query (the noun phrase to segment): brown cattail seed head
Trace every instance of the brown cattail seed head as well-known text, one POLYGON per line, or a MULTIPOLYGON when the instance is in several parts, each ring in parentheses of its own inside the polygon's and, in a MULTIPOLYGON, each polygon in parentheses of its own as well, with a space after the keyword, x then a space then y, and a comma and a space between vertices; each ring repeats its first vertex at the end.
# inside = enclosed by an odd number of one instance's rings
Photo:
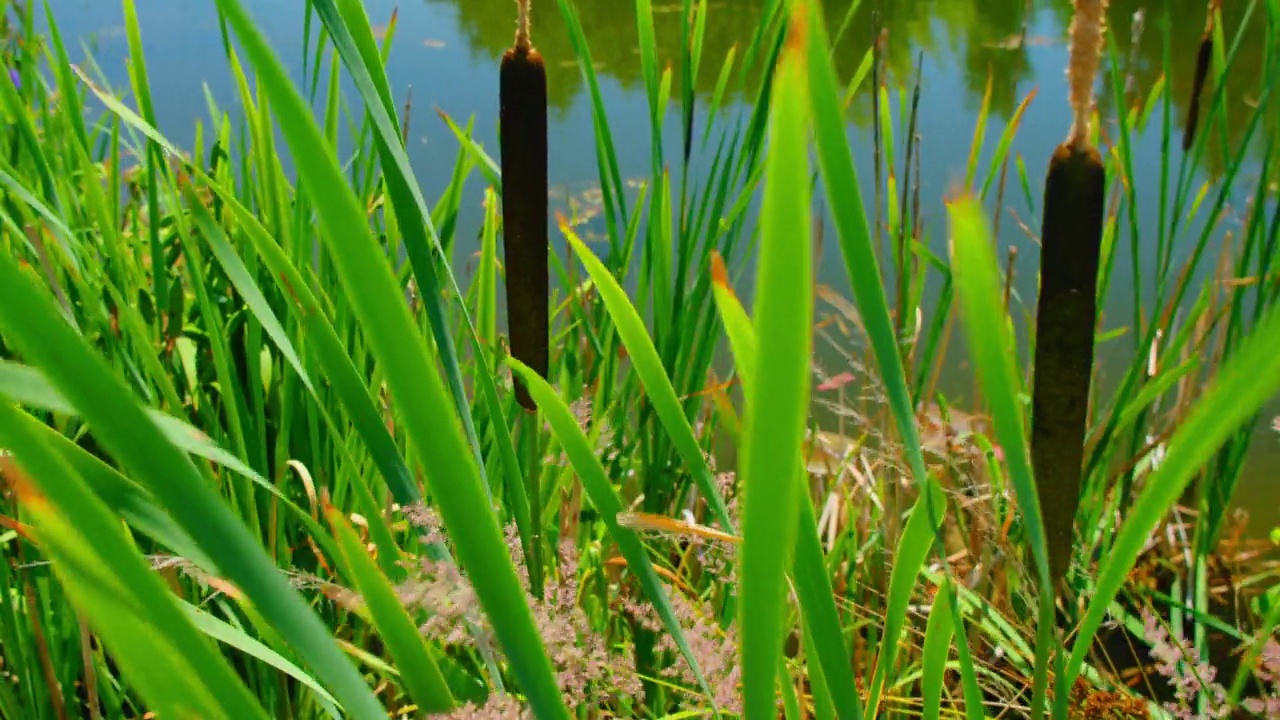
POLYGON ((1105 168, 1097 150, 1087 145, 1074 145, 1069 141, 1059 146, 1051 159, 1045 187, 1041 250, 1041 283, 1037 310, 1033 387, 1031 452, 1032 462, 1048 547, 1050 576, 1056 581, 1065 576, 1073 553, 1073 525, 1082 487, 1097 313, 1097 278, 1105 219, 1105 168))
MULTIPOLYGON (((548 375, 549 357, 548 186, 547 87, 544 61, 529 39, 528 0, 519 3, 520 15, 515 46, 506 51, 500 63, 500 148, 502 188, 502 216, 507 286, 507 299, 512 355, 544 378, 548 375)), ((536 410, 536 405, 521 381, 517 380, 515 390, 521 406, 530 411, 536 410)))

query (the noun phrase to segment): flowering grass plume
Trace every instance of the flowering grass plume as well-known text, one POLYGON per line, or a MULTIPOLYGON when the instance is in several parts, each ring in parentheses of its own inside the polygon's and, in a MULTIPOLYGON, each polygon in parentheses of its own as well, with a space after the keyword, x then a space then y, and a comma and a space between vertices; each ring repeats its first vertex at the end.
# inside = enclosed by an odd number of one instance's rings
MULTIPOLYGON (((1144 607, 1141 613, 1145 639, 1151 644, 1149 655, 1155 662, 1155 671, 1167 680, 1174 693, 1174 700, 1165 704, 1165 709, 1173 716, 1182 720, 1231 717, 1234 709, 1228 700, 1227 691, 1218 680, 1218 669, 1200 657, 1196 648, 1187 644, 1184 639, 1173 634, 1150 609, 1144 607), (1205 709, 1203 715, 1199 709, 1202 702, 1205 709)), ((1241 709, 1262 717, 1271 718, 1280 717, 1280 644, 1273 638, 1266 638, 1259 657, 1255 675, 1266 686, 1263 696, 1244 699, 1240 704, 1241 709)))

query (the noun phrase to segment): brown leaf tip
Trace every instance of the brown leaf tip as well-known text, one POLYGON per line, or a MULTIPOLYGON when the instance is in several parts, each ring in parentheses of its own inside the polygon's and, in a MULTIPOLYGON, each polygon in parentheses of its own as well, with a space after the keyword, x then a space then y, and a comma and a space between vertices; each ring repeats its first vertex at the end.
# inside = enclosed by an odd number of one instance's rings
POLYGON ((12 454, 7 451, 0 449, 0 485, 10 487, 17 498, 19 503, 31 506, 40 506, 46 504, 45 498, 23 468, 19 466, 12 454))
POLYGON ((722 257, 718 251, 713 250, 711 254, 711 274, 712 280, 716 285, 728 290, 732 293, 732 289, 729 285, 729 279, 726 265, 722 257))
POLYGON ((807 0, 794 0, 788 28, 784 52, 803 54, 807 47, 808 33, 808 15, 809 9, 807 0))

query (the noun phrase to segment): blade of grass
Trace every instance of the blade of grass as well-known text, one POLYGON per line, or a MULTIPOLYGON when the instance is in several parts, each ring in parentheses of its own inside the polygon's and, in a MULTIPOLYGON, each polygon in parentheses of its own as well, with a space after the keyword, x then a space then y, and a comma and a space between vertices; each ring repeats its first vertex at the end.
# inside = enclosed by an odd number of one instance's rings
MULTIPOLYGON (((182 420, 155 409, 143 409, 144 414, 173 447, 242 475, 269 493, 314 532, 319 531, 317 541, 324 543, 328 537, 314 521, 280 490, 233 455, 212 442, 205 434, 182 420)), ((38 409, 70 415, 80 414, 70 397, 52 384, 52 380, 39 369, 0 361, 0 391, 19 403, 38 409)))
POLYGON ((99 499, 86 487, 79 475, 32 430, 19 410, 5 400, 0 403, 0 441, 12 450, 20 470, 4 473, 38 529, 36 540, 65 572, 63 577, 71 582, 69 589, 96 629, 119 653, 118 658, 132 673, 135 680, 157 704, 171 710, 179 709, 182 696, 226 717, 266 718, 265 714, 225 660, 217 656, 210 645, 180 613, 175 599, 132 546, 119 524, 99 499), (90 599, 100 602, 114 595, 115 613, 104 612, 108 607, 87 605, 90 599), (168 657, 164 674, 146 667, 155 660, 168 657), (139 629, 152 639, 129 640, 128 632, 139 629), (96 576, 105 586, 91 581, 96 576), (92 575, 81 575, 86 568, 92 575))
MULTIPOLYGON (((849 144, 828 37, 821 13, 816 13, 810 25, 809 60, 809 94, 820 173, 827 196, 843 200, 830 206, 851 287, 877 363, 911 473, 921 492, 895 551, 885 629, 866 704, 868 716, 877 716, 881 684, 893 659, 915 581, 933 545, 945 509, 944 496, 938 482, 927 473, 912 401, 873 241, 849 144)), ((952 602, 963 676, 972 672, 963 623, 956 602, 952 602)), ((980 698, 966 695, 970 712, 981 712, 980 698)))
POLYGON ((1033 681, 1032 718, 1042 717, 1048 681, 1048 661, 1051 654, 1054 596, 1049 567, 1048 548, 1037 490, 1028 454, 1024 417, 1018 399, 1021 384, 1012 342, 1005 323, 991 322, 991 318, 1003 317, 1000 283, 990 230, 980 205, 973 197, 966 196, 949 203, 952 262, 968 343, 981 384, 982 395, 991 409, 999 442, 1004 450, 1008 467, 1036 565, 1040 611, 1037 623, 1037 650, 1033 681))
POLYGON ((563 448, 588 497, 627 563, 629 570, 634 573, 670 635, 692 670, 696 680, 708 697, 713 699, 715 694, 708 684, 690 647, 650 558, 636 532, 619 524, 616 517, 626 509, 611 484, 591 442, 581 428, 573 414, 555 389, 530 368, 513 357, 507 357, 507 364, 527 382, 532 397, 563 448))
MULTIPOLYGON (((441 361, 445 368, 450 390, 482 479, 486 476, 484 462, 465 393, 452 336, 445 321, 443 303, 437 271, 442 272, 452 296, 456 298, 466 336, 472 347, 481 393, 487 413, 495 419, 496 437, 508 488, 521 487, 521 472, 511 435, 492 379, 494 370, 481 346, 447 256, 442 248, 425 201, 416 182, 394 118, 395 109, 384 67, 376 50, 373 34, 362 4, 351 0, 341 0, 341 10, 332 0, 314 0, 314 5, 366 104, 396 217, 405 234, 406 248, 414 274, 419 283, 441 361), (438 267, 432 260, 432 252, 440 261, 438 267)), ((522 533, 533 536, 534 529, 528 511, 530 500, 517 498, 515 505, 517 523, 523 525, 522 533)), ((483 489, 489 494, 488 482, 483 482, 483 489)), ((532 552, 534 548, 527 544, 524 551, 532 552)))
POLYGON ((928 718, 940 717, 941 698, 950 650, 953 628, 951 611, 947 606, 945 594, 939 592, 931 606, 925 632, 924 644, 922 652, 923 675, 921 680, 922 716, 928 718))
POLYGON ((35 363, 95 430, 95 436, 149 491, 236 585, 242 589, 330 687, 350 713, 358 717, 377 717, 382 708, 348 661, 339 653, 325 627, 271 564, 262 549, 200 475, 188 457, 168 439, 152 416, 148 415, 105 364, 61 319, 49 300, 19 270, 11 257, 0 258, 0 324, 7 341, 35 363))
POLYGON ((1146 480, 1145 486, 1130 510, 1098 572, 1093 594, 1072 645, 1062 684, 1068 687, 1080 673, 1086 656, 1107 613, 1107 608, 1120 590, 1151 533, 1163 519, 1189 483, 1228 437, 1239 429, 1280 387, 1280 312, 1272 309, 1258 323, 1227 364, 1223 366, 1212 384, 1192 407, 1167 445, 1168 454, 1165 460, 1146 480))
POLYGON ((370 557, 346 517, 330 504, 324 508, 325 517, 335 534, 345 572, 354 582, 354 588, 360 593, 380 637, 387 645, 408 694, 422 710, 428 713, 445 713, 455 705, 449 689, 418 628, 397 596, 393 587, 370 557))
POLYGON ((648 399, 692 474, 700 491, 710 504, 716 519, 727 533, 734 530, 725 505, 670 379, 665 373, 660 358, 639 314, 628 299, 625 291, 611 273, 568 225, 563 216, 560 220, 561 230, 594 283, 647 394, 648 399))
MULTIPOLYGON (((462 379, 453 339, 446 320, 438 274, 442 272, 449 283, 448 288, 456 299, 471 341, 475 343, 475 332, 461 298, 465 297, 455 279, 434 227, 431 214, 412 173, 399 129, 393 119, 396 112, 385 71, 362 3, 344 0, 341 9, 331 0, 311 0, 365 104, 393 209, 405 241, 405 248, 419 286, 441 362, 444 367, 455 409, 461 421, 476 464, 482 477, 485 473, 483 460, 462 379)), ((488 372, 487 359, 478 356, 475 361, 488 372)), ((501 417, 500 409, 490 406, 489 411, 495 417, 501 417)))
POLYGON ((755 307, 755 328, 758 341, 753 388, 747 406, 740 479, 743 485, 742 536, 738 593, 744 711, 748 720, 776 717, 774 681, 782 652, 786 598, 785 568, 795 540, 799 490, 796 469, 802 467, 802 450, 810 384, 812 302, 809 181, 806 70, 808 3, 799 1, 792 9, 790 32, 775 79, 775 103, 771 110, 770 142, 765 161, 765 190, 760 223, 763 231, 755 307))
MULTIPOLYGON (((812 503, 805 497, 799 503, 800 516, 792 577, 803 615, 808 646, 813 647, 828 698, 840 720, 860 720, 863 716, 847 645, 844 641, 840 620, 820 540, 812 503)), ((757 345, 754 328, 728 283, 727 271, 718 253, 713 252, 711 259, 714 297, 729 337, 736 367, 743 380, 743 391, 749 407, 757 379, 755 375, 757 345)), ((803 487, 805 473, 798 473, 795 482, 803 487)))
POLYGON ((330 717, 339 718, 336 699, 315 679, 292 662, 262 643, 248 635, 245 631, 186 602, 181 602, 179 606, 193 625, 202 633, 261 662, 271 666, 305 686, 315 694, 330 717))

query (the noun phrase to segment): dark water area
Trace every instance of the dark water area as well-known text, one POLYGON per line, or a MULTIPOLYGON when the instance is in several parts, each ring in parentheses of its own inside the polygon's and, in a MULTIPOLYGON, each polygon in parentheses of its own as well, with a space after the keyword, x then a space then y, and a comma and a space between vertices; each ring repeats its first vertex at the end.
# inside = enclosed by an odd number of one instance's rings
MULTIPOLYGON (((894 98, 894 130, 899 156, 906 139, 896 104, 907 101, 918 68, 922 81, 918 124, 921 212, 926 242, 941 257, 946 253, 944 196, 962 182, 983 98, 989 84, 991 113, 978 166, 981 178, 1006 124, 1029 93, 1034 92, 1010 151, 1023 162, 1031 190, 1029 204, 1011 164, 1001 219, 999 243, 1018 248, 1014 315, 1021 334, 1034 307, 1040 196, 1049 156, 1068 131, 1066 29, 1072 12, 1068 0, 862 0, 836 50, 836 67, 847 82, 874 40, 873 9, 887 34, 887 65, 892 86, 906 89, 894 98)), ((447 183, 459 146, 436 109, 463 123, 474 117, 476 138, 496 156, 498 59, 513 39, 514 0, 364 0, 370 19, 381 28, 398 11, 398 24, 388 71, 399 104, 413 88, 410 157, 427 198, 437 197, 447 183)), ((210 122, 206 90, 224 109, 234 109, 237 96, 224 54, 212 0, 136 0, 160 129, 181 146, 192 143, 196 121, 210 122)), ((546 59, 550 107, 551 179, 555 201, 590 207, 599 195, 590 98, 554 1, 534 0, 534 42, 546 59)), ((649 114, 641 72, 634 11, 627 0, 575 0, 591 49, 624 178, 647 178, 651 162, 649 114)), ((1111 0, 1109 26, 1118 57, 1131 61, 1133 97, 1145 97, 1162 73, 1165 27, 1169 30, 1173 124, 1180 129, 1192 89, 1196 49, 1204 26, 1205 0, 1111 0), (1145 29, 1134 47, 1134 21, 1140 12, 1145 29)), ((120 3, 112 0, 56 0, 54 14, 77 62, 89 52, 112 87, 128 96, 127 49, 120 3)), ((1226 120, 1213 126, 1198 184, 1215 179, 1226 167, 1224 149, 1240 146, 1259 98, 1256 73, 1265 55, 1261 7, 1238 48, 1236 71, 1226 78, 1226 120)), ((701 114, 707 112, 721 63, 732 47, 743 50, 758 22, 762 0, 710 0, 701 74, 693 80, 701 114)), ((1238 496, 1261 533, 1280 521, 1280 438, 1269 427, 1280 406, 1273 402, 1260 420, 1238 496)), ((1158 106, 1149 132, 1136 138, 1133 149, 1143 268, 1155 262, 1161 152, 1158 106)), ((302 0, 246 0, 249 9, 299 83, 303 79, 304 37, 302 0)), ((1118 255, 1104 306, 1106 331, 1130 325, 1135 312, 1128 238, 1118 255)), ((869 189, 872 172, 872 102, 867 81, 848 111, 848 126, 864 189, 869 189)), ((483 180, 476 173, 464 197, 456 257, 464 284, 480 226, 483 180)), ((679 56, 679 0, 654 0, 654 19, 661 67, 679 56)), ((1219 234, 1240 229, 1240 220, 1261 171, 1257 161, 1245 163, 1219 234)), ((1126 334, 1098 345, 1105 383, 1113 385, 1132 360, 1133 336, 1126 334)), ((938 388, 960 407, 972 399, 972 371, 957 360, 944 370, 938 388)), ((843 263, 833 242, 827 242, 817 280, 848 295, 843 263)), ((1271 107, 1255 132, 1251 158, 1260 156, 1261 139, 1280 132, 1280 113, 1271 107)), ((1248 3, 1234 1, 1223 6, 1226 37, 1234 37, 1248 3)), ((829 28, 841 27, 850 6, 845 1, 824 2, 829 28)), ((665 147, 680 148, 678 104, 667 115, 665 147)), ((1106 133, 1115 131, 1114 102, 1108 90, 1098 96, 1106 133)), ((1174 266, 1190 251, 1196 229, 1193 224, 1174 247, 1174 266)), ((817 360, 832 374, 840 373, 841 354, 825 351, 817 360)), ((745 99, 731 92, 720 113, 739 112, 745 99)), ((1178 128, 1169 159, 1174 172, 1181 157, 1178 128)), ((1212 245, 1201 276, 1214 268, 1217 247, 1212 245)), ((586 225, 585 234, 604 232, 602 220, 586 225)), ((672 95, 678 99, 682 80, 675 72, 672 95)), ((1141 297, 1153 297, 1154 278, 1141 297)))

